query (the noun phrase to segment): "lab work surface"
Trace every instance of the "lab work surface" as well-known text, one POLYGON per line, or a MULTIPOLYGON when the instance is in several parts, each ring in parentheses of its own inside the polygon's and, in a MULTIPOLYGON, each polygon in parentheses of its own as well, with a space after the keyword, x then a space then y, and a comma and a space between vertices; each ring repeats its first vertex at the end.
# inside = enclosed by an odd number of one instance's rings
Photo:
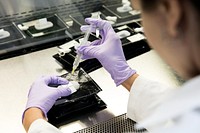
MULTIPOLYGON (((27 95, 30 87, 34 80, 43 75, 53 75, 51 74, 61 75, 67 72, 62 69, 60 65, 56 62, 52 56, 57 52, 58 48, 51 48, 44 50, 20 56, 0 61, 0 71, 1 75, 0 80, 1 81, 0 86, 1 91, 0 92, 0 128, 1 126, 0 132, 13 133, 25 133, 22 124, 22 114, 24 110, 26 103, 27 99, 27 95)), ((112 118, 120 115, 126 113, 129 94, 129 92, 121 86, 116 87, 110 76, 105 69, 101 68, 89 73, 89 74, 95 82, 99 85, 102 90, 98 95, 107 105, 107 108, 103 110, 81 116, 80 118, 60 127, 60 130, 64 133, 68 133, 76 131, 95 124, 112 118)), ((150 79, 156 80, 166 84, 174 86, 178 86, 179 82, 176 77, 171 70, 160 58, 154 50, 153 50, 132 59, 128 60, 128 64, 133 68, 137 70, 137 73, 150 79)))

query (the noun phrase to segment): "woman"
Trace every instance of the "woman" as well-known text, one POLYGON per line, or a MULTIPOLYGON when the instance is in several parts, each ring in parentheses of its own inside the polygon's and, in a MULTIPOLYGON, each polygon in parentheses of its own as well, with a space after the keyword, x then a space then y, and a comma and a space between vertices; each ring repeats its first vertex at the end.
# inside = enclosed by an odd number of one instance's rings
MULTIPOLYGON (((200 6, 198 0, 132 0, 132 4, 135 9, 141 10, 141 12, 145 34, 152 48, 156 50, 165 61, 187 81, 183 86, 178 89, 170 89, 158 83, 146 79, 136 73, 136 71, 129 67, 125 59, 123 54, 120 40, 113 30, 111 25, 104 20, 86 19, 86 22, 95 26, 99 27, 102 38, 103 39, 92 42, 90 46, 80 46, 77 51, 82 54, 84 59, 97 58, 103 66, 110 74, 116 85, 123 85, 130 93, 127 116, 139 123, 139 126, 143 126, 153 133, 166 133, 170 132, 175 133, 179 132, 184 133, 192 132, 193 133, 200 133, 200 96, 199 98, 200 90, 200 79, 199 75, 200 69, 200 53, 199 34, 200 6)), ((30 132, 37 130, 48 131, 48 128, 54 129, 55 133, 60 131, 43 120, 46 113, 52 106, 57 98, 61 96, 70 94, 70 91, 63 93, 59 93, 56 91, 51 94, 45 94, 40 96, 50 102, 46 104, 41 103, 41 101, 34 97, 35 93, 30 92, 26 110, 24 114, 23 122, 26 130, 30 132), (46 126, 46 127, 38 129, 41 124, 46 126)), ((37 91, 37 88, 46 88, 47 86, 45 81, 46 77, 34 83, 37 87, 32 87, 32 92, 37 91)), ((82 31, 87 30, 89 26, 83 26, 82 31)))

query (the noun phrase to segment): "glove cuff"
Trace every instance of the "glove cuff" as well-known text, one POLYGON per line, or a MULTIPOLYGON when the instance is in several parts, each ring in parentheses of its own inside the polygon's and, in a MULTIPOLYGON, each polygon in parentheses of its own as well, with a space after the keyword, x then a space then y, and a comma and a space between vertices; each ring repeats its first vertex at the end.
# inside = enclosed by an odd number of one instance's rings
POLYGON ((22 124, 23 122, 24 116, 26 111, 31 108, 36 108, 40 109, 43 113, 44 117, 48 120, 47 115, 47 111, 46 113, 45 109, 41 108, 38 104, 38 107, 37 105, 33 106, 27 104, 25 109, 22 115, 22 124))
POLYGON ((122 76, 123 78, 118 79, 114 79, 116 86, 119 86, 120 85, 130 77, 134 74, 136 73, 136 71, 131 69, 130 70, 123 73, 122 76))
POLYGON ((119 64, 121 63, 117 64, 116 65, 112 71, 111 76, 114 81, 117 87, 118 86, 122 84, 120 83, 122 83, 134 74, 136 73, 136 70, 134 70, 128 66, 128 65, 127 63, 119 64))

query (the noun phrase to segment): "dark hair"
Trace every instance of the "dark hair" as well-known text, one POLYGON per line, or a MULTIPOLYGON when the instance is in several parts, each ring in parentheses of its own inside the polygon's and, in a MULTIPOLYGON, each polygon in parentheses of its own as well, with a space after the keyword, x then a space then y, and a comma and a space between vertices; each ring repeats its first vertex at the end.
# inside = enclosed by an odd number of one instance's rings
MULTIPOLYGON (((141 0, 143 10, 148 11, 155 9, 159 1, 160 0, 141 0)), ((200 13, 200 4, 199 0, 189 0, 190 3, 191 1, 191 3, 196 10, 200 13)), ((179 1, 181 2, 183 0, 179 1)))
POLYGON ((200 5, 199 0, 191 0, 192 5, 195 7, 198 12, 200 12, 200 5))
POLYGON ((141 0, 141 5, 143 10, 148 11, 155 9, 157 5, 158 1, 159 0, 141 0))

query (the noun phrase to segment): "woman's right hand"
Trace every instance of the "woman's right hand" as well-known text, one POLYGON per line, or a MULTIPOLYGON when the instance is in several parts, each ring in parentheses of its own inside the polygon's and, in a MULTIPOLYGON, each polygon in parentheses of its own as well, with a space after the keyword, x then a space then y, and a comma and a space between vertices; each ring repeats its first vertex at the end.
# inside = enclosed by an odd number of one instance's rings
MULTIPOLYGON (((110 23, 104 20, 88 18, 87 17, 86 22, 94 27, 92 30, 94 33, 97 27, 100 31, 101 39, 97 40, 96 40, 89 45, 86 45, 78 47, 78 52, 82 54, 83 59, 88 59, 95 58, 99 60, 99 61, 102 65, 110 74, 112 78, 117 86, 124 82, 126 80, 131 76, 136 73, 136 71, 130 68, 127 63, 123 52, 121 41, 119 37, 115 32, 112 27, 110 23)), ((83 32, 88 30, 90 26, 82 26, 81 29, 83 32)))

